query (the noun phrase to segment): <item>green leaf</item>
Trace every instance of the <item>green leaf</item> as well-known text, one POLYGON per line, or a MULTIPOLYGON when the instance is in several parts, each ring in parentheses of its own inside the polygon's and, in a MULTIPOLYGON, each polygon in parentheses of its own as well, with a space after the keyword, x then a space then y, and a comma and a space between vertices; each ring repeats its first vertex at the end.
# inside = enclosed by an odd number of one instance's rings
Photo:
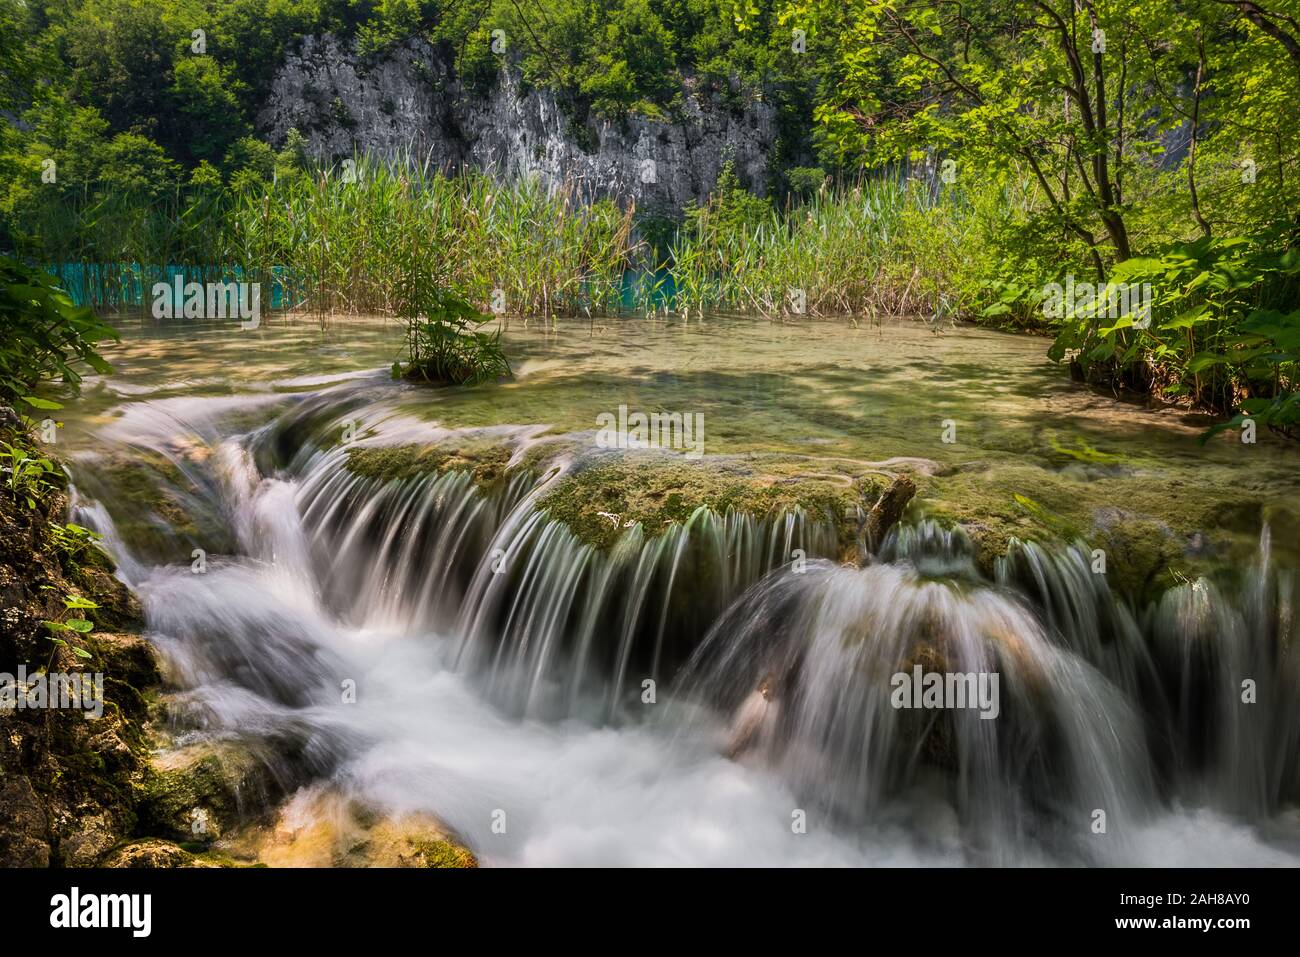
POLYGON ((1210 312, 1210 306, 1204 303, 1182 313, 1161 326, 1165 329, 1176 329, 1189 328, 1198 324, 1215 318, 1210 312))
POLYGON ((1098 330, 1098 334, 1102 336, 1108 336, 1121 329, 1133 327, 1133 319, 1130 315, 1118 319, 1115 324, 1109 327, 1098 330))
POLYGON ((1194 374, 1198 374, 1208 369, 1221 365, 1225 365, 1229 362, 1226 357, 1219 354, 1208 352, 1200 352, 1187 363, 1187 371, 1194 374))

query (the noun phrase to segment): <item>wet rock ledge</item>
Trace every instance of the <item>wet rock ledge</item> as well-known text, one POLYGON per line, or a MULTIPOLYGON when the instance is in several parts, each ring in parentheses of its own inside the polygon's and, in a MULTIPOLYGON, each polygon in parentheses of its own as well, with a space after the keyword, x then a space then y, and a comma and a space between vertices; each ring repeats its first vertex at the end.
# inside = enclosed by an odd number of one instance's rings
MULTIPOLYGON (((103 674, 103 712, 98 718, 72 708, 20 708, 0 698, 0 867, 210 867, 255 865, 477 867, 476 857, 430 819, 388 819, 374 810, 345 803, 340 811, 311 789, 287 796, 256 754, 231 741, 178 744, 167 737, 165 672, 154 646, 140 634, 144 624, 139 603, 115 576, 112 561, 93 544, 71 542, 58 530, 66 527, 67 497, 58 484, 46 484, 29 502, 0 486, 0 674, 16 677, 22 665, 31 679, 37 672, 103 674), (57 644, 44 622, 68 619, 65 597, 84 599, 96 606, 75 613, 93 621, 93 630, 57 644), (312 827, 286 828, 286 807, 312 800, 321 820, 312 827)), ((0 439, 32 448, 32 438, 1 417, 0 439)))

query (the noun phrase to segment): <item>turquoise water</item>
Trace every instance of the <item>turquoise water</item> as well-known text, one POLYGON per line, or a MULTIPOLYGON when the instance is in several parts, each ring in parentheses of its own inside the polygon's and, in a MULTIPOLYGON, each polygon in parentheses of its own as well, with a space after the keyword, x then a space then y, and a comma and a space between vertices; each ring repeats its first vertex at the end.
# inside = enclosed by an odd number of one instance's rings
MULTIPOLYGON (((57 276, 76 304, 122 309, 142 307, 152 302, 151 289, 156 282, 166 282, 172 288, 178 276, 183 282, 242 281, 244 272, 238 269, 222 270, 215 266, 204 267, 189 265, 145 266, 129 263, 106 264, 92 263, 66 263, 44 266, 47 271, 57 276)), ((647 301, 653 310, 672 305, 676 294, 673 278, 667 268, 654 271, 630 270, 624 273, 619 298, 621 308, 629 312, 639 309, 647 301)), ((288 288, 294 283, 288 269, 282 266, 272 268, 272 280, 269 297, 264 296, 263 303, 273 310, 288 308, 288 288)))
MULTIPOLYGON (((149 305, 153 300, 151 289, 157 282, 164 282, 173 289, 176 278, 180 277, 182 282, 243 281, 243 271, 238 269, 220 270, 216 267, 204 267, 188 265, 147 266, 128 263, 109 264, 87 263, 45 265, 46 270, 59 278, 61 284, 76 304, 122 309, 149 305)), ((286 282, 289 274, 285 267, 273 267, 272 272, 273 279, 269 293, 262 301, 272 310, 287 307, 286 282)))

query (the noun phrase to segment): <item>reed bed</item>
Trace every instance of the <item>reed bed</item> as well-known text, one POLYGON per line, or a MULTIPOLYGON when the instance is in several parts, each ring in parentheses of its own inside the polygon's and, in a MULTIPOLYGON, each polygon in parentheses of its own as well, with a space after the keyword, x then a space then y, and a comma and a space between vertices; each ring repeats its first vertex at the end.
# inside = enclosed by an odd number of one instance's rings
POLYGON ((342 181, 337 171, 299 180, 261 196, 242 196, 230 216, 236 241, 233 262, 250 275, 268 263, 289 263, 284 281, 291 304, 319 312, 388 314, 400 311, 402 282, 419 261, 420 274, 459 292, 480 307, 514 315, 571 315, 616 304, 622 278, 637 247, 631 238, 633 211, 608 202, 580 203, 570 185, 549 190, 534 179, 503 186, 480 172, 449 176, 420 167, 359 164, 355 182, 342 181))
POLYGON ((964 300, 953 280, 971 262, 973 233, 972 205, 960 198, 934 196, 923 183, 879 178, 837 191, 823 189, 801 205, 773 211, 760 222, 743 225, 721 222, 706 209, 679 233, 672 249, 672 274, 679 308, 754 310, 766 316, 798 314, 887 316, 957 314, 964 300))
POLYGON ((268 184, 264 192, 187 191, 147 202, 123 197, 49 205, 22 253, 50 265, 79 299, 100 308, 119 309, 148 303, 140 291, 180 274, 193 281, 237 278, 271 288, 278 308, 337 313, 393 314, 399 311, 403 279, 418 258, 422 272, 486 309, 518 315, 569 315, 606 309, 619 303, 623 277, 641 245, 632 237, 634 209, 621 209, 610 201, 583 202, 570 184, 551 189, 532 179, 503 186, 480 172, 451 175, 407 162, 381 163, 361 161, 347 174, 339 167, 268 184))
POLYGON ((404 278, 417 274, 454 291, 483 310, 518 316, 592 315, 625 308, 686 314, 711 309, 757 312, 762 315, 958 315, 970 304, 963 278, 982 268, 975 202, 952 190, 937 195, 922 183, 890 178, 865 180, 850 188, 824 189, 800 204, 771 210, 759 221, 740 226, 708 205, 678 230, 667 262, 656 263, 636 234, 634 207, 584 197, 569 183, 551 189, 533 178, 506 184, 476 170, 451 173, 403 157, 391 163, 357 159, 351 175, 341 167, 316 170, 233 195, 222 189, 186 189, 145 203, 128 197, 50 204, 33 226, 28 258, 50 264, 78 300, 109 311, 149 304, 148 290, 157 281, 234 279, 263 282, 263 302, 270 309, 342 314, 399 314, 404 278))

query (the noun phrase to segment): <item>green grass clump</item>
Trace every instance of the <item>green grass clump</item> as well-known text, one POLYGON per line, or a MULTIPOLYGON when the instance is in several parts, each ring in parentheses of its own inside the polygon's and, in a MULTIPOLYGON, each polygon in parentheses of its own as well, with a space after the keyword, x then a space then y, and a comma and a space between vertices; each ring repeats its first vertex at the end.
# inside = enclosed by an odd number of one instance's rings
POLYGON ((819 188, 803 202, 780 210, 749 195, 725 169, 707 204, 688 209, 685 223, 672 247, 670 268, 677 295, 675 306, 684 309, 723 308, 758 312, 763 315, 835 315, 955 317, 973 308, 987 270, 976 214, 1005 199, 989 190, 935 197, 921 184, 890 178, 867 179, 849 188, 819 188))
POLYGON ((423 281, 417 265, 412 270, 407 301, 402 304, 399 316, 406 324, 407 363, 395 362, 392 368, 393 377, 433 384, 474 385, 510 376, 511 370, 500 341, 501 329, 491 333, 477 331, 489 319, 463 300, 444 290, 432 288, 423 281))

